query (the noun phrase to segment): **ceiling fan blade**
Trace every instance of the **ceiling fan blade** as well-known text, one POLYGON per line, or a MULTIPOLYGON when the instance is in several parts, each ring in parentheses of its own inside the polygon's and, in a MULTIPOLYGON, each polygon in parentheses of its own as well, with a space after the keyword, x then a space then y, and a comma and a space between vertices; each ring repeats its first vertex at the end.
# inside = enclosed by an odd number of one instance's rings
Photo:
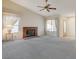
POLYGON ((42 6, 38 6, 36 7, 45 8, 42 6))
POLYGON ((50 12, 49 9, 45 9, 49 12, 50 12))
POLYGON ((48 8, 51 9, 56 10, 56 8, 48 8))
POLYGON ((45 9, 41 9, 40 11, 44 10, 45 9))

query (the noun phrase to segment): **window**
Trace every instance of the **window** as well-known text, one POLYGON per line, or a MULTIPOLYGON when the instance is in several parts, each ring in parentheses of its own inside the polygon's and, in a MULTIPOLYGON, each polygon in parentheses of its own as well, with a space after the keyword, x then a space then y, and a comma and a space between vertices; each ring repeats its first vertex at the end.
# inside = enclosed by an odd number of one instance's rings
POLYGON ((56 31, 56 29, 55 20, 47 20, 47 31, 54 32, 52 31, 56 31))
POLYGON ((11 33, 12 31, 12 33, 19 32, 19 21, 18 19, 12 27, 11 33))
POLYGON ((8 32, 10 29, 11 33, 19 32, 19 27, 20 17, 18 15, 11 13, 4 13, 3 16, 3 29, 7 29, 8 32))

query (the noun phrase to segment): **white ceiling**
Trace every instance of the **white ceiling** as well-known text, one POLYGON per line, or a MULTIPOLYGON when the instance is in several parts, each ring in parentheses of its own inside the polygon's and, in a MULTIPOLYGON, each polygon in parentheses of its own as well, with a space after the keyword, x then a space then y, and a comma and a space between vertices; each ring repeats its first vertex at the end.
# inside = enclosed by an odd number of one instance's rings
POLYGON ((48 3, 52 4, 52 7, 56 7, 58 9, 56 11, 54 10, 50 12, 44 11, 46 10, 42 11, 38 11, 42 8, 40 8, 36 6, 41 6, 45 5, 45 0, 10 0, 12 1, 22 6, 23 6, 28 9, 41 15, 44 16, 58 15, 67 15, 71 16, 75 14, 75 9, 76 1, 74 0, 48 0, 48 3))

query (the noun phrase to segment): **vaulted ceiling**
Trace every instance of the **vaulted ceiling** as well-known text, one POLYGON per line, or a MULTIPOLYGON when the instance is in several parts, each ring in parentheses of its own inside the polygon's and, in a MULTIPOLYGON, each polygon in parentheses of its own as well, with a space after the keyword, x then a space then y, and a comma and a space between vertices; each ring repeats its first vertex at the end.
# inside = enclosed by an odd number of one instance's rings
POLYGON ((48 0, 48 3, 52 4, 52 7, 56 7, 58 9, 56 10, 51 10, 51 12, 48 12, 44 10, 45 11, 39 11, 42 9, 36 6, 44 6, 45 4, 45 0, 10 0, 13 1, 15 3, 20 5, 30 10, 43 16, 47 16, 56 15, 69 15, 70 16, 75 15, 75 9, 76 1, 74 0, 48 0))

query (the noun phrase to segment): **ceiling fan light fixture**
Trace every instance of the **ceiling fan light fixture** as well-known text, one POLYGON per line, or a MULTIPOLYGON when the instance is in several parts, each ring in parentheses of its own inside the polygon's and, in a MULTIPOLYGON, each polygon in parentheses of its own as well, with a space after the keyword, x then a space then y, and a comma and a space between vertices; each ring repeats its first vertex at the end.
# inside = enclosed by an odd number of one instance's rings
POLYGON ((44 8, 39 11, 45 10, 49 12, 51 11, 49 10, 56 10, 56 8, 55 7, 51 7, 50 8, 51 4, 47 4, 48 0, 45 0, 46 4, 45 6, 39 6, 37 7, 44 8))

